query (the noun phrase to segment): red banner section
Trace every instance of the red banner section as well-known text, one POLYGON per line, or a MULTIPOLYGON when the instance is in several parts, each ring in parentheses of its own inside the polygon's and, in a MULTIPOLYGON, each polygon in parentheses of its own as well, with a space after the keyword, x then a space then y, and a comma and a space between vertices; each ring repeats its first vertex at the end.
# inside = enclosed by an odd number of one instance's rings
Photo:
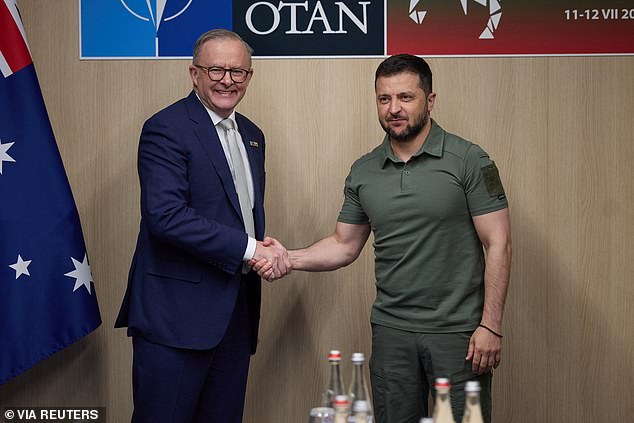
POLYGON ((406 53, 426 56, 533 55, 601 55, 634 54, 634 3, 627 1, 596 0, 592 1, 522 0, 513 1, 491 0, 388 0, 387 21, 387 55, 406 53))

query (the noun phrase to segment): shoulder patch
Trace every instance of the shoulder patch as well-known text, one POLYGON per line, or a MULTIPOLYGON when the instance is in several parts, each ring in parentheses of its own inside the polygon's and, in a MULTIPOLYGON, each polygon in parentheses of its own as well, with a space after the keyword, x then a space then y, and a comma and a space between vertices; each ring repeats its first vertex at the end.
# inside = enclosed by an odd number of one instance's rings
POLYGON ((488 165, 481 168, 482 173, 484 178, 485 185, 488 193, 490 197, 504 198, 505 194, 501 180, 499 176, 499 172, 494 162, 488 165))

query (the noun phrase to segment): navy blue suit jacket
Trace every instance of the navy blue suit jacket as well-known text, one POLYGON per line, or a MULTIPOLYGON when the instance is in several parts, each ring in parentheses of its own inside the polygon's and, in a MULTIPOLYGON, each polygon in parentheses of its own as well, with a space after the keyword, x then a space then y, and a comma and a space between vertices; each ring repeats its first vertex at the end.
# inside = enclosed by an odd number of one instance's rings
MULTIPOLYGON (((141 192, 141 219, 139 235, 130 271, 127 290, 114 327, 128 326, 128 336, 140 335, 152 342, 179 348, 210 349, 219 343, 229 323, 240 285, 242 259, 248 242, 233 181, 217 132, 208 113, 193 91, 189 96, 169 106, 146 121, 140 137, 138 163, 141 192)), ((248 155, 254 186, 254 220, 257 239, 262 239, 264 232, 265 139, 262 131, 246 117, 236 113, 236 121, 248 155)), ((256 347, 260 311, 261 281, 255 272, 248 272, 247 293, 250 321, 252 353, 256 347)))

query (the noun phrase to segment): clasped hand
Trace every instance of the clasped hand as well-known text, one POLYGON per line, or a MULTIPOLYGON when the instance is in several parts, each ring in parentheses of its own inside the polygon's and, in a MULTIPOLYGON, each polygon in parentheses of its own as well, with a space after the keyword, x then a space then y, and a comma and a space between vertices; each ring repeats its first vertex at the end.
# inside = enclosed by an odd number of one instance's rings
POLYGON ((261 277, 270 282, 285 276, 291 272, 291 263, 286 248, 280 242, 273 238, 265 237, 263 241, 257 241, 256 250, 254 256, 248 263, 261 277))

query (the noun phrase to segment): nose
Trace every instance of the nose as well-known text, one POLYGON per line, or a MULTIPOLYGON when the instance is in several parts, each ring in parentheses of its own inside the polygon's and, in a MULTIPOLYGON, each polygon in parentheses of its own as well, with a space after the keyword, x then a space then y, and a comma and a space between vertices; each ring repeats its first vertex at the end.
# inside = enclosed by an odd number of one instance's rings
POLYGON ((393 115, 397 115, 400 111, 401 109, 400 102, 396 99, 390 101, 388 109, 388 112, 393 115))
POLYGON ((231 78, 230 73, 229 71, 225 71, 225 72, 222 79, 221 78, 221 83, 225 85, 226 86, 232 85, 233 84, 233 80, 231 78))

